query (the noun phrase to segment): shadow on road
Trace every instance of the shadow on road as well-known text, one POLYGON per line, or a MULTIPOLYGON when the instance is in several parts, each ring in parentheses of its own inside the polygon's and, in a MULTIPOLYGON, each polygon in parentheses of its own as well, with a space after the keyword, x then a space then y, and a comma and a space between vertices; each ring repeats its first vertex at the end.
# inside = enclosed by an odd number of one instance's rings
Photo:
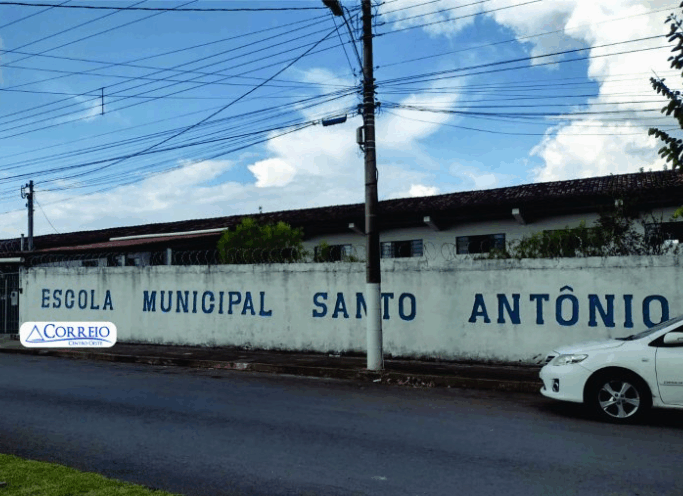
MULTIPOLYGON (((534 406, 543 413, 557 417, 565 418, 568 420, 584 420, 590 422, 598 422, 602 423, 602 421, 593 416, 584 405, 580 404, 554 401, 549 400, 540 402, 534 406)), ((663 427, 683 430, 683 410, 652 409, 642 420, 636 423, 636 425, 656 427, 663 427)))

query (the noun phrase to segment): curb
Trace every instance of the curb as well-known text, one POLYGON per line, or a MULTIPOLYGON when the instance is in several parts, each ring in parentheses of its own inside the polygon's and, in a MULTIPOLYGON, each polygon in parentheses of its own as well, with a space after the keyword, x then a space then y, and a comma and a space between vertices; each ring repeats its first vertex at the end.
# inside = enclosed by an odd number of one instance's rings
POLYGON ((469 377, 420 374, 412 374, 388 371, 377 372, 364 370, 272 364, 253 362, 220 361, 183 358, 171 358, 76 351, 0 348, 0 353, 47 356, 66 358, 128 363, 135 363, 160 366, 172 366, 207 369, 216 369, 254 372, 352 380, 410 387, 427 387, 479 389, 529 393, 537 393, 542 385, 540 381, 526 381, 476 378, 469 377))

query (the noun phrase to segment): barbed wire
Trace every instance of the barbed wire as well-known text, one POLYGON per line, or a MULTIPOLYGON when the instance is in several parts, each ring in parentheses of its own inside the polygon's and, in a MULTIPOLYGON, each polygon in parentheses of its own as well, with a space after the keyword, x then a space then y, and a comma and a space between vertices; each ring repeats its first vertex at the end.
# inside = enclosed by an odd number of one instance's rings
MULTIPOLYGON (((316 263, 364 263, 366 259, 365 245, 338 245, 311 251, 298 248, 276 248, 234 249, 222 252, 216 249, 194 250, 165 250, 149 252, 48 253, 20 252, 26 267, 139 267, 168 265, 181 266, 316 263)), ((561 239, 542 239, 531 246, 523 240, 512 240, 494 245, 488 241, 476 242, 437 243, 429 242, 418 244, 407 242, 394 244, 390 249, 384 244, 382 250, 382 260, 407 261, 411 260, 423 263, 443 263, 467 260, 516 259, 534 258, 541 259, 677 254, 683 252, 683 245, 674 240, 634 247, 612 242, 598 248, 589 246, 579 237, 561 239)))

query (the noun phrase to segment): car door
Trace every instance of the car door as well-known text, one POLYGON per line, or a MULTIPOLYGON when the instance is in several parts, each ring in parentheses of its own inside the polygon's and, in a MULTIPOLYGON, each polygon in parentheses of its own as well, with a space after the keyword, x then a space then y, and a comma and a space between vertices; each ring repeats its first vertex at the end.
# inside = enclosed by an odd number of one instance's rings
POLYGON ((657 340, 656 367, 657 382, 663 403, 670 405, 683 405, 683 327, 678 328, 669 332, 657 340))

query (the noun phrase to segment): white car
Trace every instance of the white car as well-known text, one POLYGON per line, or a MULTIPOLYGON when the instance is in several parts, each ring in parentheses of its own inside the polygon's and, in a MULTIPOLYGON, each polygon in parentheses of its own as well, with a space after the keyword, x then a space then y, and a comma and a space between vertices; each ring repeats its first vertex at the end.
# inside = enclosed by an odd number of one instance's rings
POLYGON ((576 345, 558 348, 546 357, 545 365, 539 373, 543 383, 541 394, 554 399, 585 404, 603 419, 615 422, 630 422, 642 416, 650 407, 683 409, 683 315, 626 338, 617 338, 605 341, 582 343, 576 345))

